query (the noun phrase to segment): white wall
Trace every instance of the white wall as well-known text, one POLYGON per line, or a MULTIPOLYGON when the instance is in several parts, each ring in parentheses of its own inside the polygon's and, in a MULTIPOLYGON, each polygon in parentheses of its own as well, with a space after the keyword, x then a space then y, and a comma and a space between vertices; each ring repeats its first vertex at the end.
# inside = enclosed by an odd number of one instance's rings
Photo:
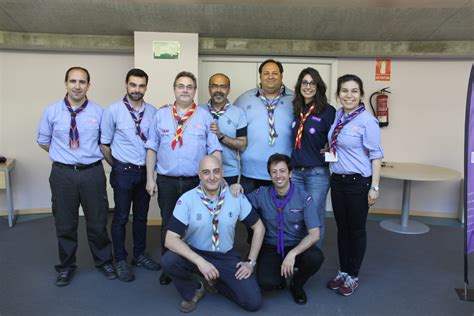
MULTIPOLYGON (((64 96, 64 73, 71 65, 80 65, 89 69, 92 77, 89 98, 104 106, 120 99, 125 93, 123 83, 126 72, 135 65, 133 55, 56 53, 5 51, 0 53, 0 128, 0 154, 18 159, 13 176, 15 209, 50 209, 50 193, 48 180, 50 164, 47 154, 38 147, 35 140, 38 121, 44 108, 64 96)), ((393 60, 392 79, 388 84, 374 81, 374 61, 370 59, 338 59, 338 74, 355 73, 363 78, 367 96, 376 90, 389 85, 394 93, 390 97, 390 126, 382 130, 383 144, 387 161, 415 162, 432 164, 463 171, 463 144, 464 116, 467 88, 467 82, 472 60, 393 60)), ((456 216, 459 197, 459 183, 416 183, 412 184, 412 210, 443 213, 449 216, 456 216)), ((401 203, 401 181, 383 179, 380 200, 376 203, 376 208, 398 209, 401 203)), ((3 213, 6 208, 4 192, 0 190, 0 209, 3 213)), ((150 209, 152 219, 157 217, 155 200, 150 209)), ((161 91, 164 87, 151 85, 149 91, 161 91)), ((199 83, 207 85, 207 78, 200 78, 199 83)), ((148 72, 151 78, 160 75, 153 72, 148 72)), ((255 87, 253 81, 248 88, 255 87)))

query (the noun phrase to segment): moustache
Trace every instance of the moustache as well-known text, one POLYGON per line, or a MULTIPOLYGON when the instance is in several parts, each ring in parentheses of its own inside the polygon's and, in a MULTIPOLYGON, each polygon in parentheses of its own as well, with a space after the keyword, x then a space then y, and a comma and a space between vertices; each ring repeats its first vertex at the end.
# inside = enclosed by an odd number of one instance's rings
POLYGON ((216 97, 217 96, 221 97, 225 97, 225 94, 221 92, 216 92, 212 94, 212 97, 216 97))

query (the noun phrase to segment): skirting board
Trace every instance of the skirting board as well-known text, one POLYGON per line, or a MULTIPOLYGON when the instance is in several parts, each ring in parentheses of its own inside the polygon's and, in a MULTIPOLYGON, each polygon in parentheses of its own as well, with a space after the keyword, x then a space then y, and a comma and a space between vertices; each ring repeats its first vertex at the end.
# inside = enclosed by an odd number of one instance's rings
MULTIPOLYGON (((421 211, 411 210, 409 215, 416 216, 432 217, 441 218, 458 218, 458 215, 456 213, 452 213, 436 211, 421 211)), ((51 213, 51 208, 36 208, 34 209, 20 209, 16 210, 16 214, 19 215, 40 214, 45 213, 51 213)), ((389 209, 371 208, 369 211, 370 214, 376 214, 399 215, 401 210, 395 209, 389 209)), ((148 225, 161 225, 161 218, 148 218, 148 225)), ((7 216, 7 210, 0 210, 0 216, 7 216)))

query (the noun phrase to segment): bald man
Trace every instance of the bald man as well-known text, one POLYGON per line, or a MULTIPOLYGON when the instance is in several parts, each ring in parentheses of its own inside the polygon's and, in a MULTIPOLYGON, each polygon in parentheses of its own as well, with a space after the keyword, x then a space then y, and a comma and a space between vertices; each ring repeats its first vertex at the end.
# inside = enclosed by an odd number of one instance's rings
POLYGON ((202 105, 205 109, 209 111, 214 120, 210 127, 211 132, 215 133, 222 146, 223 150, 222 156, 223 160, 224 177, 229 185, 237 182, 240 174, 240 161, 238 158, 238 152, 243 152, 247 145, 247 120, 243 110, 231 104, 227 98, 230 92, 230 80, 228 76, 222 73, 216 73, 209 78, 209 90, 210 98, 207 104, 202 105))
POLYGON ((183 299, 180 305, 181 312, 189 312, 195 309, 198 301, 204 296, 206 288, 215 290, 236 303, 243 308, 250 311, 258 310, 262 302, 261 293, 254 273, 254 269, 263 238, 265 229, 262 222, 244 195, 233 197, 223 178, 222 164, 215 156, 206 156, 200 161, 199 170, 200 183, 197 187, 183 194, 177 202, 167 228, 165 246, 170 250, 164 254, 161 260, 163 270, 169 275, 183 299), (238 219, 254 231, 250 251, 247 260, 241 260, 239 252, 234 247, 235 227, 238 219), (202 275, 201 281, 195 278, 194 274, 202 275))

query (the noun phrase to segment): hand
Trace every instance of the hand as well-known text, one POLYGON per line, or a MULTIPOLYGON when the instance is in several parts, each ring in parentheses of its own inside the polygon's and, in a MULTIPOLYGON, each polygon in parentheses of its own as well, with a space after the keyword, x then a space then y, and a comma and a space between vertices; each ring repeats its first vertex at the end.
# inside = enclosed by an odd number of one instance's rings
POLYGON ((216 121, 213 121, 210 125, 210 131, 215 134, 216 134, 217 138, 219 138, 223 135, 222 134, 219 129, 218 125, 216 121))
POLYGON ((369 190, 368 197, 368 205, 370 206, 374 205, 379 195, 379 191, 369 190))
POLYGON ((292 252, 289 252, 284 259, 281 266, 281 276, 284 276, 285 278, 289 278, 290 276, 294 274, 295 255, 294 256, 292 252))
POLYGON ((324 147, 320 150, 320 153, 323 154, 326 152, 329 152, 329 146, 327 142, 324 147))
POLYGON ((146 190, 149 194, 150 196, 154 196, 154 195, 157 191, 157 187, 156 183, 153 179, 151 180, 147 180, 146 186, 146 190))
POLYGON ((244 193, 243 187, 238 183, 237 183, 230 185, 230 191, 233 197, 237 197, 242 193, 244 193))
POLYGON ((238 262, 236 266, 238 269, 235 275, 236 279, 240 280, 249 278, 253 272, 254 268, 249 262, 238 262))
POLYGON ((202 275, 204 276, 207 281, 215 280, 219 278, 219 272, 215 266, 209 262, 203 259, 197 266, 202 275))

